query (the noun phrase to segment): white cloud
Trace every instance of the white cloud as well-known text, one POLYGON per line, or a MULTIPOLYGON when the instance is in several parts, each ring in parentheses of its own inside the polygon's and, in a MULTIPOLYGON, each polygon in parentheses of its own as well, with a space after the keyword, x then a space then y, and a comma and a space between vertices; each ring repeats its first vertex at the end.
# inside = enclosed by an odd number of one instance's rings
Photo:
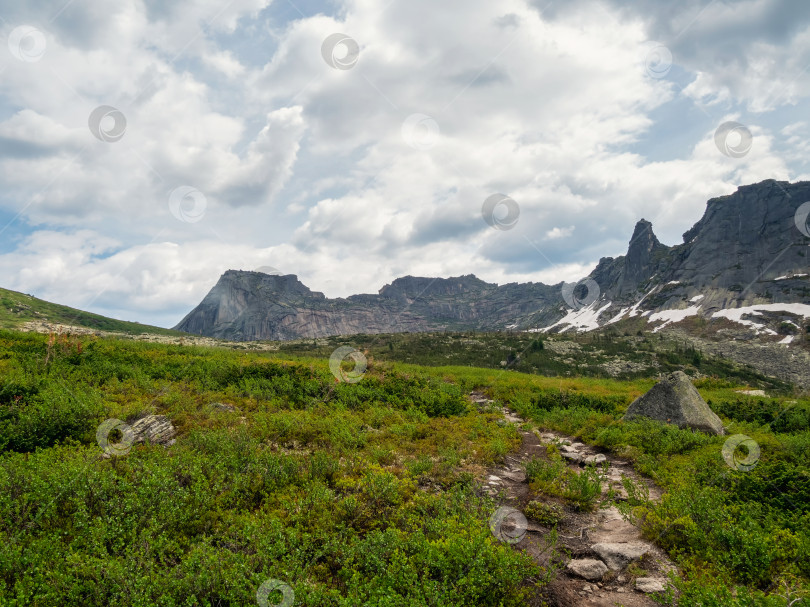
POLYGON ((564 228, 555 227, 550 230, 546 232, 546 239, 552 240, 557 239, 570 237, 573 233, 575 229, 575 226, 569 226, 564 228))
POLYGON ((5 281, 4 287, 36 295, 42 298, 82 309, 92 308, 113 315, 120 310, 129 311, 127 319, 148 322, 158 318, 164 325, 175 324, 185 312, 189 301, 199 301, 213 285, 212 278, 229 269, 253 269, 266 263, 269 258, 275 261, 286 257, 280 252, 258 249, 248 244, 201 240, 187 242, 182 245, 172 242, 155 242, 122 248, 120 242, 89 230, 70 232, 43 230, 29 236, 15 252, 0 256, 0 273, 11 278, 5 281))
POLYGON ((0 176, 4 185, 0 206, 30 226, 26 241, 0 258, 1 283, 69 303, 119 311, 141 320, 166 319, 196 304, 225 268, 269 265, 297 274, 310 287, 332 296, 374 291, 401 274, 453 276, 472 272, 489 281, 573 281, 587 274, 600 256, 622 254, 637 219, 646 217, 664 243, 673 244, 701 216, 706 199, 765 178, 794 179, 806 162, 806 125, 772 128, 774 122, 740 113, 742 104, 759 111, 805 100, 806 80, 795 77, 810 51, 810 29, 799 23, 784 44, 775 36, 743 40, 734 31, 755 17, 781 27, 770 1, 750 0, 733 16, 723 4, 653 9, 640 0, 637 9, 584 0, 539 12, 525 0, 388 3, 347 0, 333 18, 322 14, 293 20, 271 30, 262 12, 269 0, 154 2, 72 3, 54 20, 61 4, 55 0, 44 8, 16 6, 6 17, 9 29, 14 23, 44 23, 48 47, 40 62, 23 63, 6 54, 1 61, 0 176), (725 119, 746 122, 755 143, 744 159, 727 158, 714 146, 713 131, 725 119), (101 104, 113 105, 126 115, 127 131, 118 143, 98 142, 87 127, 88 114, 101 104), (186 184, 206 195, 206 214, 197 224, 183 224, 169 214, 168 193, 186 184), (330 68, 321 55, 322 40, 336 31, 352 36, 360 46, 359 62, 349 71, 330 68), (480 215, 485 197, 504 192, 518 202, 520 217, 512 230, 492 230, 480 215), (428 149, 414 149, 402 136, 403 120, 420 113, 434 119, 440 134, 428 149), (652 35, 674 49, 673 78, 651 78, 643 60, 652 35), (701 43, 712 57, 723 57, 720 35, 742 52, 740 64, 701 61, 701 43), (259 40, 246 62, 244 39, 259 40), (105 287, 104 295, 91 302, 86 294, 105 287))

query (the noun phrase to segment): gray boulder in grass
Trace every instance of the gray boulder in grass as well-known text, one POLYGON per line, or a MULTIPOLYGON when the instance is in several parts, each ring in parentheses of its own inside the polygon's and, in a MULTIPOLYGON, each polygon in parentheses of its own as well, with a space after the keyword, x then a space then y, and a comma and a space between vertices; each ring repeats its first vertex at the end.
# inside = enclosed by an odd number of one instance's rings
POLYGON ((725 434, 721 420, 710 408, 693 385, 686 374, 681 371, 677 371, 668 375, 646 393, 631 403, 622 419, 627 420, 644 417, 675 425, 681 428, 689 428, 712 434, 721 435, 725 434))
POLYGON ((134 443, 145 442, 167 446, 171 445, 175 442, 174 438, 176 434, 175 429, 170 420, 166 417, 162 415, 147 415, 132 423, 131 427, 134 437, 134 443))

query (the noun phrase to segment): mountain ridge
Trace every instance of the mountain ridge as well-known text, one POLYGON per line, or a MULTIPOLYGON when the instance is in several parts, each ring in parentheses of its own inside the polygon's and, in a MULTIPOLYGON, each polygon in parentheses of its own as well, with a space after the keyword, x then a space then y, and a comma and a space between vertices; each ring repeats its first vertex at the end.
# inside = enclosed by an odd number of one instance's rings
MULTIPOLYGON (((306 287, 295 275, 274 275, 238 270, 227 270, 203 300, 174 328, 190 333, 242 341, 313 338, 344 334, 452 330, 522 330, 545 331, 588 330, 640 315, 648 321, 673 321, 663 312, 679 311, 687 317, 761 305, 810 303, 810 282, 803 270, 808 267, 810 238, 796 227, 794 219, 798 206, 810 199, 810 182, 787 183, 768 180, 740 187, 734 193, 709 199, 703 217, 682 235, 685 242, 667 247, 658 240, 650 222, 642 218, 636 223, 625 256, 601 258, 592 272, 578 283, 549 285, 541 283, 488 283, 471 274, 446 278, 404 276, 384 285, 378 292, 331 299, 306 287)), ((805 310, 797 307, 784 313, 801 316, 805 310)))

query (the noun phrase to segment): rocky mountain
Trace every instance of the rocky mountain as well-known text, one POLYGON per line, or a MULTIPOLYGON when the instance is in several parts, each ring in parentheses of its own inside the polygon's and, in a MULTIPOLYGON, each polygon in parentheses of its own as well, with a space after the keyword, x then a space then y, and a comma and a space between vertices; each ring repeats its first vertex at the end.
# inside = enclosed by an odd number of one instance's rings
POLYGON ((225 272, 203 301, 174 328, 190 333, 235 340, 285 340, 361 333, 418 332, 445 330, 525 330, 549 332, 591 329, 635 319, 654 331, 692 317, 729 322, 756 334, 783 335, 781 344, 790 342, 793 333, 801 333, 810 314, 810 232, 802 204, 810 200, 810 182, 787 183, 770 180, 739 188, 735 193, 709 200, 703 218, 683 235, 684 243, 670 247, 658 242, 651 223, 642 219, 636 224, 625 256, 601 259, 589 276, 574 284, 512 283, 498 286, 469 275, 450 278, 402 277, 381 288, 379 293, 331 299, 306 287, 295 276, 231 270, 225 272))
POLYGON ((383 287, 377 295, 366 294, 328 300, 322 293, 311 291, 293 275, 270 275, 259 272, 227 270, 198 306, 177 325, 180 330, 190 333, 236 340, 283 340, 363 333, 419 332, 470 328, 500 330, 505 327, 505 318, 513 325, 521 318, 533 318, 538 324, 554 322, 560 316, 556 305, 561 301, 560 288, 536 283, 499 285, 484 282, 472 275, 443 279, 402 277, 383 287))

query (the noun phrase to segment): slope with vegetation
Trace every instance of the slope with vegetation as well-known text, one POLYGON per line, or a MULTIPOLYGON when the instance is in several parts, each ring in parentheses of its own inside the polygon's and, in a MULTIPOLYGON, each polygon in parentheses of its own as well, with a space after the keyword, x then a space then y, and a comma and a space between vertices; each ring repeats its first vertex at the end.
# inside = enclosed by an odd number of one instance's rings
MULTIPOLYGON (((358 384, 336 382, 324 359, 289 351, 257 352, 145 343, 87 335, 57 337, 2 331, 0 343, 0 605, 256 605, 256 591, 267 579, 279 579, 294 589, 296 605, 537 605, 555 569, 540 567, 522 551, 498 542, 487 525, 499 502, 481 487, 486 471, 520 446, 520 430, 495 413, 472 405, 465 395, 479 389, 540 428, 562 432, 620 455, 664 488, 662 500, 654 503, 630 486, 625 512, 679 564, 678 595, 659 597, 661 603, 681 606, 782 607, 808 591, 810 571, 810 400, 783 387, 775 398, 740 394, 745 379, 705 377, 695 384, 727 426, 728 435, 745 434, 755 440, 761 452, 752 470, 731 468, 722 455, 726 436, 712 437, 646 421, 623 422, 620 418, 630 401, 654 385, 653 375, 626 380, 601 377, 547 376, 468 366, 423 366, 383 360, 369 352, 369 369, 358 384), (135 445, 127 455, 106 457, 96 442, 96 428, 108 418, 133 421, 147 412, 169 416, 179 433, 173 446, 135 445)), ((585 474, 567 477, 559 488, 536 461, 528 469, 534 501, 541 504, 558 494, 568 498, 563 512, 536 507, 526 515, 551 528, 563 516, 593 506, 593 481, 585 474)))
POLYGON ((170 336, 183 336, 183 332, 133 322, 117 320, 66 306, 45 301, 26 294, 0 288, 0 328, 11 329, 21 328, 27 323, 53 324, 81 327, 98 331, 115 332, 132 335, 139 335, 145 333, 170 336))
POLYGON ((695 375, 727 377, 769 390, 786 391, 789 385, 779 378, 766 376, 755 368, 706 354, 680 339, 674 339, 668 335, 610 330, 592 334, 541 335, 522 332, 483 333, 479 332, 405 333, 386 335, 353 335, 275 343, 281 352, 296 355, 328 357, 335 348, 345 345, 352 346, 381 361, 393 361, 429 366, 461 365, 494 368, 548 376, 580 376, 625 379, 639 379, 679 370, 695 375))
POLYGON ((459 385, 417 372, 404 373, 385 367, 371 370, 359 384, 337 383, 322 361, 288 361, 221 349, 168 346, 120 340, 0 332, 0 605, 255 605, 257 590, 266 579, 279 579, 293 587, 298 605, 521 605, 528 587, 545 575, 527 557, 496 541, 485 523, 495 506, 477 491, 474 476, 516 445, 515 428, 498 426, 471 408, 459 385), (96 429, 108 417, 129 421, 148 411, 168 415, 181 435, 173 446, 136 446, 125 456, 106 458, 96 442, 96 429))

